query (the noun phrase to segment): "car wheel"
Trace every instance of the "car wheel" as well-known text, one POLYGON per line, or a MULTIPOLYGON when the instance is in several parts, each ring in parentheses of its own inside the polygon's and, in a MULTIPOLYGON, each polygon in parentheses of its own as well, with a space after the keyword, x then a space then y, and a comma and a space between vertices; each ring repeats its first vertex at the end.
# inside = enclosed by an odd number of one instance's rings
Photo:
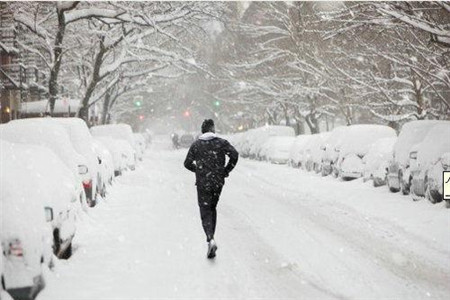
POLYGON ((410 193, 411 182, 411 178, 410 177, 409 182, 404 182, 402 179, 401 184, 401 190, 403 195, 409 195, 410 193))
POLYGON ((53 244, 53 251, 56 256, 58 256, 59 253, 61 248, 61 243, 59 235, 59 231, 56 229, 55 231, 54 229, 53 236, 54 239, 53 244))
POLYGON ((63 253, 62 252, 61 258, 64 259, 69 259, 72 255, 72 244, 71 242, 63 253))
POLYGON ((373 180, 373 186, 375 187, 379 187, 385 184, 385 182, 380 178, 374 177, 373 180))
POLYGON ((390 183, 389 179, 387 179, 387 184, 390 192, 394 193, 399 192, 399 189, 391 186, 390 183))

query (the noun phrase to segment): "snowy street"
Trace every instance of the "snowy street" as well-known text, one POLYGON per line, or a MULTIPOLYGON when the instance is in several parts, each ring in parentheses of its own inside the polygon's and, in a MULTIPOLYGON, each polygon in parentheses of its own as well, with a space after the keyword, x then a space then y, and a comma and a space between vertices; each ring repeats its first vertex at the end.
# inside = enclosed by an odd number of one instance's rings
POLYGON ((241 159, 227 181, 219 203, 216 239, 219 248, 215 260, 206 259, 206 244, 200 220, 193 175, 182 166, 187 150, 172 150, 169 139, 158 138, 147 151, 142 164, 138 165, 135 172, 129 172, 118 178, 104 201, 81 217, 73 243, 75 252, 69 260, 58 260, 55 269, 45 273, 47 287, 37 296, 39 300, 89 299, 222 298, 307 299, 352 298, 443 299, 450 294, 450 270, 449 215, 443 204, 433 205, 425 200, 413 202, 410 197, 391 193, 385 188, 375 188, 359 179, 348 183, 280 165, 241 159))

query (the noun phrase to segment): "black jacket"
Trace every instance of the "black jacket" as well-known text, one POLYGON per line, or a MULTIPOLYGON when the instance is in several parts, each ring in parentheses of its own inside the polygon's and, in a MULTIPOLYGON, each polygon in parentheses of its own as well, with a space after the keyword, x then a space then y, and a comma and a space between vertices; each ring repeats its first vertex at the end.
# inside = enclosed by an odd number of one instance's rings
POLYGON ((224 179, 233 169, 237 163, 239 154, 233 146, 226 140, 217 137, 213 137, 209 139, 198 139, 192 144, 185 159, 184 166, 189 170, 196 173, 196 184, 199 188, 210 189, 214 189, 221 188, 224 184, 224 179), (229 161, 225 167, 225 155, 229 156, 229 161))

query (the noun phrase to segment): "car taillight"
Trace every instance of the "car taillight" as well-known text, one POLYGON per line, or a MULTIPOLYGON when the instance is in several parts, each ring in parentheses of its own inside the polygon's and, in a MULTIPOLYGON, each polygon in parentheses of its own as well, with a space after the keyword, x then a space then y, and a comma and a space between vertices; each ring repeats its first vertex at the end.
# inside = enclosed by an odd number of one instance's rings
POLYGON ((9 249, 8 254, 12 256, 21 257, 23 257, 23 249, 20 240, 16 239, 14 240, 12 240, 9 244, 9 249))
POLYGON ((86 188, 91 188, 92 186, 92 180, 84 180, 83 183, 83 187, 86 188))

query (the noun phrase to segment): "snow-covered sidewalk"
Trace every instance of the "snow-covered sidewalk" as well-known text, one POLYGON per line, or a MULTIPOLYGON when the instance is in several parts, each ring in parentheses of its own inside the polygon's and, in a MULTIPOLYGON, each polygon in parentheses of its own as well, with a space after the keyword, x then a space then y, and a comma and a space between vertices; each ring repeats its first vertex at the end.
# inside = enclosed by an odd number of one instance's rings
POLYGON ((39 300, 89 299, 210 298, 282 298, 305 299, 350 298, 381 298, 422 299, 426 297, 443 299, 450 294, 450 212, 441 205, 432 205, 426 201, 412 202, 409 197, 389 193, 385 187, 376 189, 360 181, 340 182, 331 178, 324 178, 287 167, 241 159, 234 172, 230 175, 219 203, 217 238, 219 249, 215 260, 206 260, 206 244, 200 221, 193 175, 182 167, 186 151, 167 150, 159 148, 149 150, 143 163, 136 170, 119 178, 105 201, 92 210, 80 220, 74 244, 74 256, 67 261, 59 261, 54 271, 46 273, 47 287, 39 296, 39 300))

